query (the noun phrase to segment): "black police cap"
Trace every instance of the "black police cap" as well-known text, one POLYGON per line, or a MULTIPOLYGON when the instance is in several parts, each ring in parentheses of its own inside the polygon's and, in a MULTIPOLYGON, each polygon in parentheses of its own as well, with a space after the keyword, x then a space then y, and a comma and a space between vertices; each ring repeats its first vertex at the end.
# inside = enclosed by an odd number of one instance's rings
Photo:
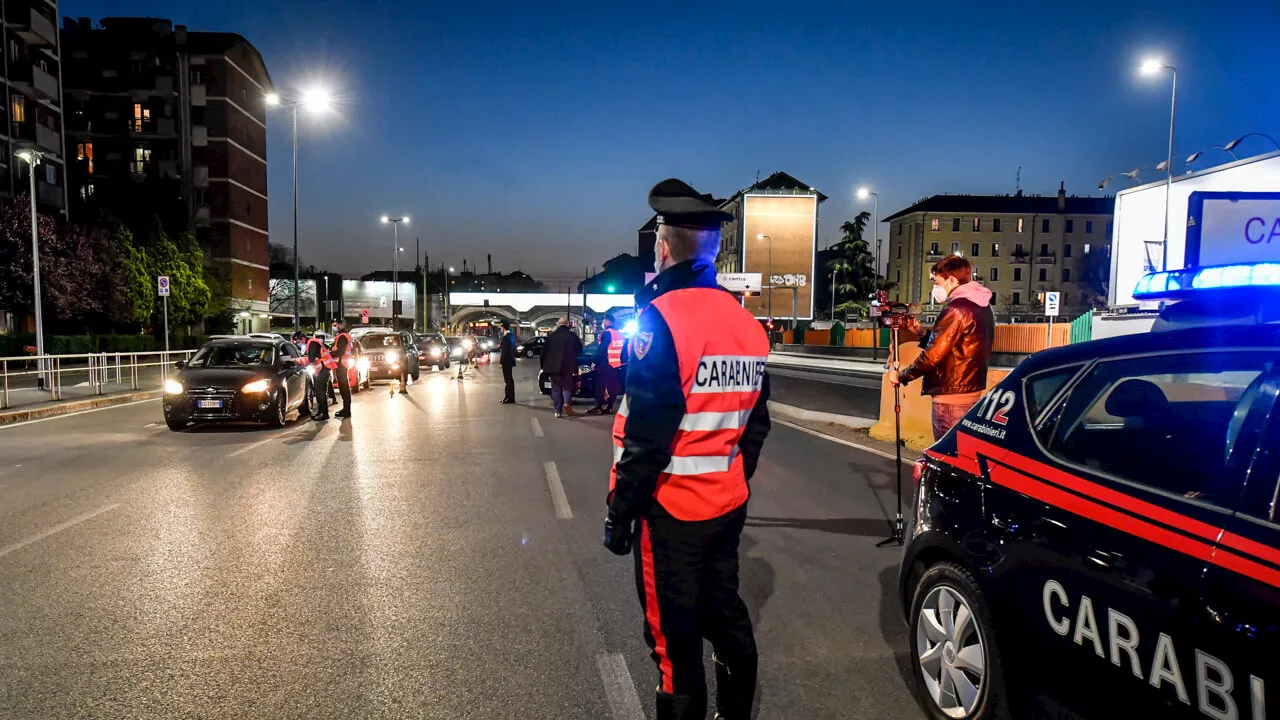
POLYGON ((697 229, 719 229, 722 223, 733 220, 732 214, 719 209, 711 195, 701 194, 688 184, 680 180, 672 178, 660 182, 651 189, 648 198, 649 205, 657 213, 660 224, 697 229))

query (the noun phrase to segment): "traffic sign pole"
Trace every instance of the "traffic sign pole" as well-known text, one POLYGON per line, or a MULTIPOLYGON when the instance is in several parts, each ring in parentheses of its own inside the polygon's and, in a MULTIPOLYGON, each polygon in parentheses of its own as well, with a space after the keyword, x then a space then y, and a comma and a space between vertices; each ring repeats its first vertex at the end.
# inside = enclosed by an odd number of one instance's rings
POLYGON ((165 352, 168 353, 170 349, 169 338, 169 330, 167 312, 167 294, 162 298, 164 325, 165 352))
POLYGON ((1052 345, 1052 327, 1054 317, 1058 316, 1060 311, 1060 292, 1045 292, 1045 314, 1048 318, 1047 334, 1046 339, 1046 349, 1052 345))
POLYGON ((167 311, 167 300, 170 293, 170 280, 168 276, 158 276, 157 281, 157 291, 162 300, 164 331, 165 352, 168 353, 170 349, 168 320, 167 311))

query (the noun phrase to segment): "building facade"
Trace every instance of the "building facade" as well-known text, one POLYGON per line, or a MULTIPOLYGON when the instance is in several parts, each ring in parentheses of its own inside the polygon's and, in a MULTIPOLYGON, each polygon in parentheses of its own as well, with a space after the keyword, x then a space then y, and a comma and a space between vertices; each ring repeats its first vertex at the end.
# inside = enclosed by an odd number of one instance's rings
POLYGON ((930 301, 930 268, 947 255, 962 255, 974 265, 974 278, 994 292, 994 310, 999 322, 1044 322, 1044 292, 1060 292, 1061 319, 1068 320, 1092 308, 1105 294, 1105 279, 1108 275, 1114 201, 1112 197, 1069 197, 1061 186, 1056 196, 1006 195, 1002 196, 934 195, 885 218, 889 228, 887 280, 896 284, 888 295, 899 302, 920 303, 925 321, 936 316, 939 307, 930 301))
POLYGON ((6 0, 0 7, 3 18, 4 52, 3 70, 5 91, 5 108, 9 120, 0 131, 0 165, 4 170, 6 191, 12 194, 28 193, 30 180, 28 164, 13 154, 23 149, 35 149, 44 155, 36 168, 36 195, 41 211, 48 214, 65 213, 68 204, 63 133, 64 119, 61 60, 63 56, 57 25, 58 8, 55 0, 6 0))
POLYGON ((124 217, 140 204, 172 225, 192 228, 210 263, 226 276, 235 307, 256 317, 269 311, 268 208, 265 95, 274 89, 259 52, 241 36, 230 33, 193 32, 168 20, 152 18, 105 18, 95 27, 87 18, 67 19, 61 34, 66 56, 64 79, 69 118, 66 137, 71 215, 79 218, 99 207, 124 217))

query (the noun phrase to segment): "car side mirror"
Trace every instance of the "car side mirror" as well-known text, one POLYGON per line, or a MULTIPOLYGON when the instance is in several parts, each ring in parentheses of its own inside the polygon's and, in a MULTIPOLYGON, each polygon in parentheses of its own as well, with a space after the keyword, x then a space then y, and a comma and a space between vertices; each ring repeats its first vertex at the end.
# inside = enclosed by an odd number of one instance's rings
POLYGON ((185 360, 180 360, 175 362, 175 367, 179 369, 186 367, 187 363, 185 360))

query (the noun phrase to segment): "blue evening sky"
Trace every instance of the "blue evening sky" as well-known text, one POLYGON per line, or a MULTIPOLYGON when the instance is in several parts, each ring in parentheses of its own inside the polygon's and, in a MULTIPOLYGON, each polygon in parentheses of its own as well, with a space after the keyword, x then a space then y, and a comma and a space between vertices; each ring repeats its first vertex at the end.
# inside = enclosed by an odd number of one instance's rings
MULTIPOLYGON (((1170 82, 1136 75, 1139 58, 1159 51, 1180 69, 1176 157, 1254 130, 1280 135, 1280 3, 1261 0, 962 3, 932 0, 903 3, 578 3, 285 0, 66 0, 61 13, 70 16, 148 15, 169 18, 192 29, 240 32, 261 51, 276 86, 286 90, 322 80, 343 97, 339 116, 303 124, 299 223, 303 259, 342 272, 390 266, 390 229, 375 222, 382 213, 410 214, 407 248, 419 236, 435 264, 494 256, 495 269, 547 274, 578 273, 620 252, 635 252, 636 230, 649 216, 645 195, 654 182, 673 175, 722 197, 775 170, 785 170, 832 197, 821 209, 821 245, 834 241, 839 224, 866 207, 852 196, 861 183, 878 190, 883 217, 930 193, 1013 193, 1019 165, 1025 192, 1053 194, 1062 180, 1071 194, 1096 194, 1100 178, 1164 159, 1170 82)), ((282 116, 268 123, 272 241, 291 242, 290 133, 282 116)), ((1270 146, 1253 138, 1241 150, 1261 153, 1270 146)), ((1217 151, 1203 160, 1213 165, 1228 157, 1217 151)))

